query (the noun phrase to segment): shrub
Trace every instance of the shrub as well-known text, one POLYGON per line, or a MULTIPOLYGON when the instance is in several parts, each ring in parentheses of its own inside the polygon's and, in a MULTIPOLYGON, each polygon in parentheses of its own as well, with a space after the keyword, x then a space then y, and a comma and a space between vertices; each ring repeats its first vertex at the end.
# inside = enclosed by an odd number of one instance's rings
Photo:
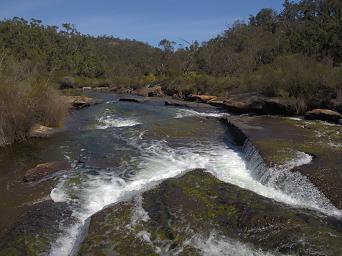
POLYGON ((28 96, 29 94, 29 89, 18 85, 13 85, 1 84, 0 87, 0 146, 13 143, 15 141, 20 141, 25 140, 30 129, 34 122, 32 105, 28 96))
POLYGON ((25 141, 33 124, 38 123, 48 126, 60 126, 67 113, 68 106, 63 97, 61 97, 57 91, 49 86, 38 84, 32 85, 28 82, 16 82, 10 83, 2 82, 0 85, 0 146, 19 141, 25 141))
POLYGON ((34 113, 33 113, 35 121, 44 125, 47 126, 57 127, 61 125, 65 118, 68 110, 68 104, 65 98, 60 96, 59 92, 53 88, 45 84, 38 83, 32 86, 29 97, 33 107, 34 113))

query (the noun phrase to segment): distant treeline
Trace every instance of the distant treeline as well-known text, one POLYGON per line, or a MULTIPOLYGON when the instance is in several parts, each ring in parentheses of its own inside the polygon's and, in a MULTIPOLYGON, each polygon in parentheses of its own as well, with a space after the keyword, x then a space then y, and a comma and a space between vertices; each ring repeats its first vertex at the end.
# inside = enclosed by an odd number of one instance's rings
POLYGON ((223 33, 205 43, 185 42, 183 48, 175 47, 175 43, 164 38, 158 47, 153 47, 147 44, 132 40, 124 40, 107 36, 96 37, 80 34, 72 24, 65 24, 61 27, 44 25, 40 20, 32 19, 28 21, 21 18, 0 21, 0 88, 8 87, 9 84, 30 84, 31 88, 37 84, 55 84, 62 76, 73 76, 78 86, 93 86, 106 85, 118 87, 137 87, 160 83, 164 88, 174 92, 215 94, 224 96, 242 92, 258 92, 265 95, 282 97, 296 100, 300 110, 304 111, 313 106, 320 106, 342 93, 342 0, 305 0, 293 2, 285 0, 283 9, 279 12, 271 9, 263 9, 247 22, 237 21, 223 33))

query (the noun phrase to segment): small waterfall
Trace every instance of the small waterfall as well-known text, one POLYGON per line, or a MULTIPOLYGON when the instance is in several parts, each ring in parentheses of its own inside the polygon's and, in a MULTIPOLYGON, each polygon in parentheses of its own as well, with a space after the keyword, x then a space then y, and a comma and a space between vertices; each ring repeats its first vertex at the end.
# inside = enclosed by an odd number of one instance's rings
POLYGON ((296 152, 295 158, 282 165, 268 167, 259 151, 258 150, 247 136, 236 126, 228 121, 228 126, 236 141, 240 145, 242 145, 242 154, 246 162, 246 166, 252 177, 266 187, 268 187, 280 191, 294 199, 299 205, 321 211, 327 214, 340 217, 342 214, 318 188, 304 175, 297 171, 293 171, 294 167, 299 167, 303 165, 308 164, 312 161, 312 156, 302 152, 296 152))
POLYGON ((260 154, 256 148, 249 139, 246 138, 243 144, 242 151, 245 160, 247 169, 252 170, 251 176, 257 180, 260 181, 264 178, 263 177, 267 176, 268 170, 263 158, 260 154))

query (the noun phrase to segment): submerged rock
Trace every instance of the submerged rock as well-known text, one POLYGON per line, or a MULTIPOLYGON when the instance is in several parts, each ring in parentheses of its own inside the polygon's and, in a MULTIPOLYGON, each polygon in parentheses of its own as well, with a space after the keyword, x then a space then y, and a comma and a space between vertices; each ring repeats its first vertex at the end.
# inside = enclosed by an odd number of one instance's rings
POLYGON ((341 118, 342 120, 342 115, 339 113, 338 112, 327 109, 315 109, 305 113, 305 118, 309 120, 321 120, 325 121, 338 123, 341 118))
POLYGON ((71 169, 71 164, 66 161, 55 161, 53 162, 39 164, 35 167, 26 171, 25 175, 24 176, 24 181, 27 182, 31 182, 40 180, 61 171, 67 171, 71 169))
POLYGON ((115 255, 123 255, 130 251, 134 252, 134 255, 163 255, 167 254, 190 255, 203 255, 192 239, 197 236, 208 238, 214 233, 219 234, 228 241, 232 240, 241 242, 253 250, 259 250, 302 255, 341 255, 342 249, 339 244, 342 233, 342 223, 336 220, 316 217, 308 211, 292 208, 238 187, 220 181, 202 170, 195 170, 180 177, 165 181, 154 189, 143 193, 142 198, 114 205, 92 216, 88 232, 80 248, 79 255, 92 255, 96 254, 115 255))
POLYGON ((72 212, 68 207, 66 203, 55 203, 50 200, 38 204, 32 207, 27 213, 23 215, 17 223, 0 237, 0 256, 19 255, 48 255, 51 246, 56 240, 60 234, 62 225, 65 224, 71 223, 75 221, 72 216, 72 212))
POLYGON ((43 125, 37 124, 35 124, 31 129, 29 135, 29 137, 34 138, 47 138, 61 131, 62 131, 62 129, 54 127, 48 127, 43 125))

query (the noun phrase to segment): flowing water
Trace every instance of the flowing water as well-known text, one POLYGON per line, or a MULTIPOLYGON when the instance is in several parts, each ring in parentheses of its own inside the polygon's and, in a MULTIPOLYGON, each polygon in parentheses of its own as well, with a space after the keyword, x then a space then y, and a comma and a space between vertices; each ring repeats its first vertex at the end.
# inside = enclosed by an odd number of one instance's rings
MULTIPOLYGON (((266 176, 264 167, 251 147, 246 144, 243 150, 248 162, 244 160, 243 151, 235 145, 228 131, 217 118, 225 115, 214 110, 206 111, 198 111, 165 106, 161 103, 138 104, 127 102, 119 102, 115 95, 99 95, 105 99, 106 103, 76 112, 69 123, 67 132, 57 138, 44 152, 55 152, 72 163, 73 170, 58 179, 50 194, 51 198, 56 202, 67 202, 73 210, 73 214, 77 220, 73 225, 60 227, 64 231, 52 247, 50 255, 70 255, 77 246, 85 223, 88 218, 105 207, 133 196, 142 191, 146 191, 166 179, 177 176, 195 168, 204 168, 222 181, 233 184, 263 196, 295 207, 312 209, 321 214, 335 216, 342 216, 341 212, 331 205, 327 199, 303 177, 297 174, 285 176, 280 170, 288 169, 311 162, 311 157, 302 152, 297 153, 298 158, 284 166, 270 170, 266 176)), ((229 247, 241 252, 241 255, 262 255, 261 251, 252 253, 251 249, 240 243, 222 238, 216 239, 214 235, 207 239, 198 235, 191 242, 207 256, 206 250, 217 250, 219 256, 219 250, 225 250, 229 247)))

